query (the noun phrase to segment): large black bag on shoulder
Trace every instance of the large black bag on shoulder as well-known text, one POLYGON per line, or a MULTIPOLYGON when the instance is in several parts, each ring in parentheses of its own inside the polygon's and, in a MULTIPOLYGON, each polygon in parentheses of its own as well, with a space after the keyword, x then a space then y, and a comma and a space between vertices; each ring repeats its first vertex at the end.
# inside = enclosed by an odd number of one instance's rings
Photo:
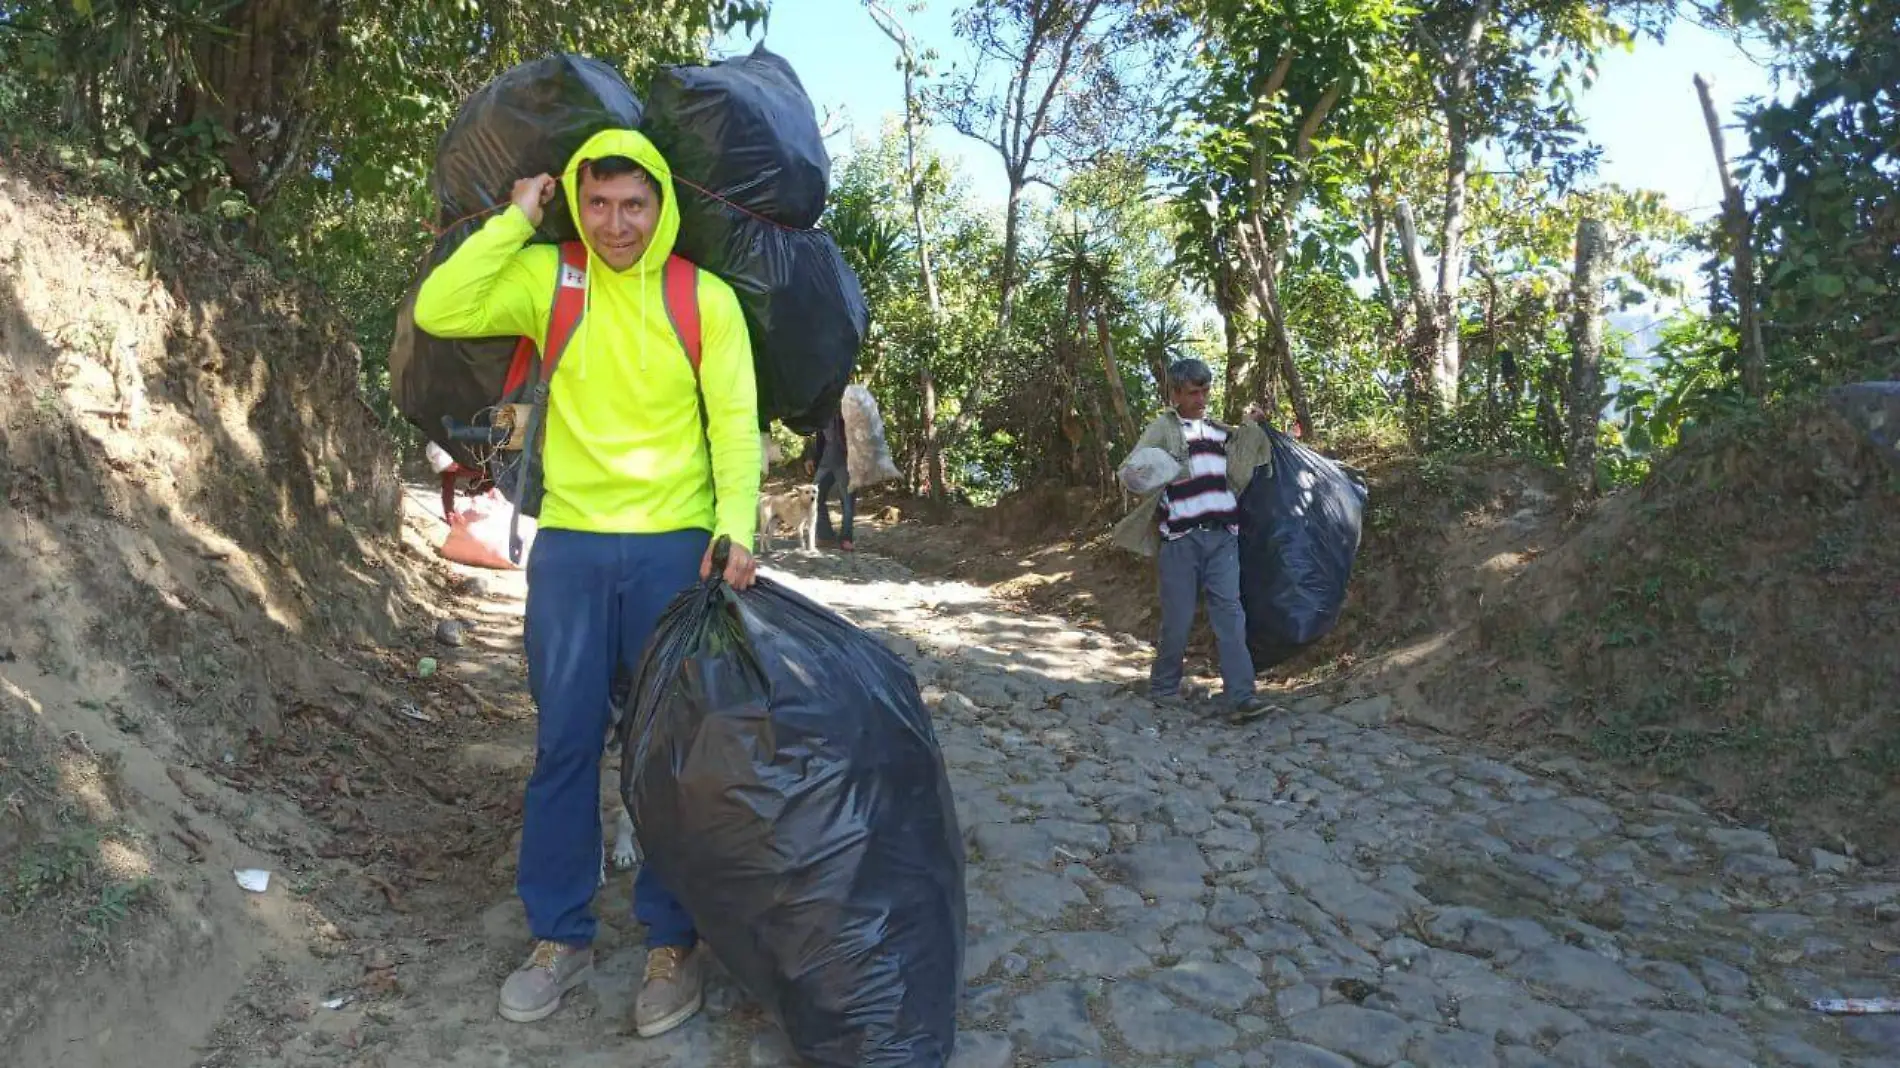
POLYGON ((646 862, 688 910, 705 942, 746 991, 776 1017, 804 1062, 828 1068, 942 1068, 952 1051, 961 978, 966 910, 962 840, 940 750, 912 673, 900 658, 844 619, 768 579, 739 594, 715 578, 681 595, 664 614, 642 662, 622 731, 622 789, 646 862))
POLYGON ((1356 474, 1275 429, 1266 428, 1271 447, 1271 475, 1262 470, 1250 482, 1240 501, 1242 516, 1240 537, 1241 591, 1249 647, 1257 672, 1283 662, 1333 630, 1343 606, 1361 535, 1367 488, 1356 474))
MULTIPOLYGON (((389 359, 392 398, 398 411, 462 464, 476 466, 480 460, 472 446, 449 440, 442 425, 444 415, 466 424, 500 396, 517 337, 457 340, 441 339, 414 328, 413 301, 423 279, 507 203, 516 180, 539 173, 559 174, 587 139, 604 128, 636 128, 642 116, 641 104, 622 76, 605 62, 565 53, 518 64, 469 96, 440 140, 430 184, 437 204, 438 237, 399 308, 389 359)), ((579 237, 563 196, 548 203, 534 242, 557 243, 579 237)))
POLYGON ((650 84, 644 132, 661 150, 674 170, 742 210, 794 229, 814 227, 825 208, 831 163, 811 100, 788 62, 760 45, 748 54, 707 65, 676 65, 659 70, 650 84))
POLYGON ((681 219, 677 249, 682 256, 724 278, 735 290, 753 340, 761 424, 776 418, 801 435, 818 432, 834 418, 868 327, 868 310, 857 278, 830 234, 813 229, 824 209, 831 166, 813 105, 789 64, 760 45, 750 53, 707 65, 679 65, 662 69, 651 82, 642 131, 666 157, 674 173, 681 219))
MULTIPOLYGON (((694 231, 681 227, 681 254, 721 276, 734 290, 754 346, 754 364, 761 428, 776 418, 798 434, 815 434, 834 419, 868 327, 868 310, 857 278, 831 235, 821 230, 791 230, 714 203, 693 208, 694 231), (711 235, 723 235, 720 244, 709 244, 711 235), (706 219, 719 217, 719 225, 707 226, 706 219)), ((685 202, 696 195, 689 189, 680 195, 685 202)))

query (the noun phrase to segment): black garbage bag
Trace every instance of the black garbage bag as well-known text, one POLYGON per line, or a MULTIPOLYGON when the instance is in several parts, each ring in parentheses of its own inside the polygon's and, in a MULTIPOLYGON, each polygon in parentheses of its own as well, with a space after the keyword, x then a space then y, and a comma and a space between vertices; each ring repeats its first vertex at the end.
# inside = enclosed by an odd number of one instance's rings
MULTIPOLYGON (((661 69, 648 88, 649 105, 643 130, 666 157, 675 174, 743 210, 789 227, 804 229, 816 224, 825 206, 831 166, 813 104, 788 62, 759 44, 751 53, 707 65, 679 65, 661 69)), ((717 220, 691 215, 691 201, 707 202, 688 189, 682 209, 703 225, 717 220)), ((682 231, 693 228, 683 220, 682 231)))
MULTIPOLYGON (((508 202, 515 180, 538 173, 560 174, 572 154, 594 133, 612 127, 635 127, 643 110, 628 84, 613 68, 597 60, 574 55, 557 55, 518 64, 470 96, 439 142, 431 184, 437 201, 439 236, 399 308, 389 359, 392 398, 398 411, 429 438, 466 466, 480 463, 472 446, 447 439, 442 422, 444 415, 466 424, 499 397, 518 338, 442 340, 414 328, 413 299, 424 278, 508 202)), ((579 237, 563 197, 556 197, 546 208, 534 241, 555 243, 579 237)))
POLYGON ((764 578, 741 594, 715 579, 681 595, 664 614, 642 662, 622 732, 622 789, 646 862, 688 909, 702 938, 744 989, 775 1016, 804 1062, 828 1068, 925 1068, 947 1064, 954 1043, 966 917, 963 844, 941 754, 913 675, 901 659, 843 618, 764 578))
POLYGON ((829 235, 812 229, 825 208, 830 166, 813 105, 787 62, 759 45, 750 54, 707 65, 683 65, 663 69, 651 83, 642 131, 667 158, 674 174, 681 220, 676 246, 679 254, 728 281, 738 295, 753 346, 762 427, 775 419, 801 434, 815 433, 832 420, 867 330, 868 311, 856 276, 829 235))
POLYGON ((1367 488, 1356 474, 1273 428, 1265 428, 1271 443, 1271 476, 1263 471, 1250 481, 1240 501, 1242 516, 1240 536, 1241 590, 1249 646, 1257 672, 1283 662, 1331 631, 1341 611, 1360 541, 1367 488))
POLYGON ((799 434, 815 434, 834 419, 868 327, 868 310, 857 278, 833 238, 821 230, 791 230, 714 205, 733 220, 713 230, 680 231, 680 254, 721 276, 734 289, 752 340, 761 427, 776 419, 799 434), (723 234, 724 244, 703 243, 708 233, 723 234))
MULTIPOLYGON (((466 226, 463 236, 485 223, 491 210, 506 205, 516 180, 543 172, 559 177, 573 154, 594 134, 609 128, 638 128, 644 113, 639 101, 623 77, 604 61, 572 54, 558 54, 516 65, 470 95, 439 142, 431 186, 439 207, 439 227, 466 226), (473 214, 481 218, 461 222, 473 214)), ((557 197, 546 206, 536 239, 556 243, 579 237, 564 197, 557 197)))

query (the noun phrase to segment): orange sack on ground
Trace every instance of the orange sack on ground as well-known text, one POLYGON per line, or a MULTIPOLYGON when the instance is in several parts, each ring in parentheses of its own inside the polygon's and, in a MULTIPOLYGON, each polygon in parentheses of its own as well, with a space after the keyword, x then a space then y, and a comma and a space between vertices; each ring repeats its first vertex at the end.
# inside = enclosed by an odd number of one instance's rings
MULTIPOLYGON (((444 517, 450 528, 448 536, 437 550, 439 556, 465 565, 504 570, 520 570, 508 558, 509 524, 513 509, 511 504, 493 487, 483 493, 470 495, 471 503, 465 508, 452 510, 457 476, 465 470, 442 448, 430 441, 424 451, 434 472, 443 478, 443 502, 444 517)), ((521 522, 524 561, 534 536, 535 520, 523 515, 521 522)))

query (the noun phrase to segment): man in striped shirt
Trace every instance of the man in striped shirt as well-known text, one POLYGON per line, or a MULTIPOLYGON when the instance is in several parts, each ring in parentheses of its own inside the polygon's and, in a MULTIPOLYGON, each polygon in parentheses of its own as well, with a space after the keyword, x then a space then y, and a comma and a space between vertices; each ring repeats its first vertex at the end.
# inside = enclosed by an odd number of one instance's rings
POLYGON ((1116 540, 1133 551, 1157 557, 1161 605, 1161 626, 1150 682, 1150 695, 1162 701, 1178 698, 1184 657, 1197 607, 1203 599, 1216 640, 1229 718, 1241 723, 1259 718, 1273 707, 1257 695, 1240 594, 1238 496, 1271 454, 1263 430, 1250 423, 1230 428, 1205 416, 1213 373, 1203 361, 1187 359, 1176 362, 1168 371, 1172 406, 1151 423, 1137 447, 1161 447, 1181 464, 1177 478, 1149 496, 1116 532, 1116 540))

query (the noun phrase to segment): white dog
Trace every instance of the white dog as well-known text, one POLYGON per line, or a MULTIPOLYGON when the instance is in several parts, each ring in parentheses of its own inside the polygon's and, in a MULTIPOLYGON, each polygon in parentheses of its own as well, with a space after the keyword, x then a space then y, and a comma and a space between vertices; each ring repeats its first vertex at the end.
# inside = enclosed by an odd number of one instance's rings
POLYGON ((807 551, 816 552, 817 486, 808 484, 799 486, 782 494, 761 495, 758 507, 758 538, 761 557, 770 551, 775 528, 781 526, 791 530, 797 535, 807 551))
MULTIPOLYGON (((639 863, 641 856, 635 841, 632 819, 619 790, 619 774, 617 770, 608 773, 614 797, 613 807, 616 813, 616 827, 614 845, 610 853, 614 870, 627 871, 639 863)), ((632 678, 627 672, 617 675, 610 696, 610 720, 607 736, 610 744, 619 737, 622 721, 629 712, 632 699, 632 678)), ((603 848, 599 885, 604 886, 607 878, 607 851, 603 848)))

